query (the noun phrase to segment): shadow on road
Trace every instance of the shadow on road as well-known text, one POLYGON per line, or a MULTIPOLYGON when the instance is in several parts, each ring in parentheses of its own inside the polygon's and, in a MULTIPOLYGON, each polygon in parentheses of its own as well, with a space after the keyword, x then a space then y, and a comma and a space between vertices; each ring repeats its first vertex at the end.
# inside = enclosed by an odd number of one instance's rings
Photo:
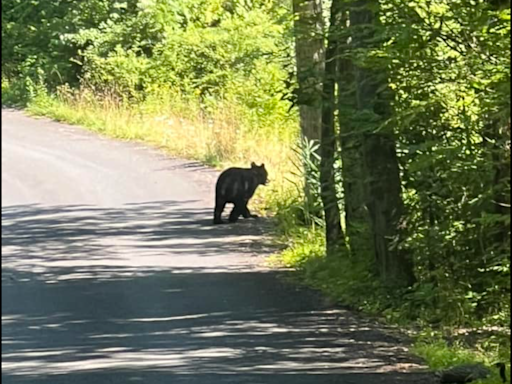
POLYGON ((90 206, 52 206, 48 207, 36 205, 2 207, 2 248, 9 250, 9 256, 3 262, 9 262, 9 258, 14 258, 18 261, 33 262, 35 258, 50 264, 59 261, 85 260, 117 260, 123 251, 128 251, 131 257, 136 250, 138 258, 142 258, 146 255, 170 257, 171 252, 173 256, 218 256, 254 252, 263 246, 261 238, 257 243, 253 241, 260 232, 254 221, 248 220, 233 224, 218 226, 212 226, 212 212, 201 208, 182 208, 183 202, 164 201, 139 204, 129 204, 119 208, 102 208, 90 206))
POLYGON ((399 373, 400 365, 410 363, 411 359, 394 338, 386 335, 369 323, 343 310, 326 307, 315 293, 286 284, 285 271, 249 270, 236 262, 208 266, 208 259, 237 253, 235 259, 252 256, 261 251, 245 239, 256 232, 253 226, 247 223, 232 227, 215 227, 210 225, 210 213, 200 209, 180 208, 172 202, 159 202, 108 209, 82 206, 42 207, 37 205, 2 208, 2 379, 7 383, 179 383, 208 384, 241 383, 289 384, 356 383, 360 384, 429 383, 427 375, 399 373), (141 259, 154 257, 203 258, 203 265, 128 265, 126 257, 133 257, 134 250, 141 259))

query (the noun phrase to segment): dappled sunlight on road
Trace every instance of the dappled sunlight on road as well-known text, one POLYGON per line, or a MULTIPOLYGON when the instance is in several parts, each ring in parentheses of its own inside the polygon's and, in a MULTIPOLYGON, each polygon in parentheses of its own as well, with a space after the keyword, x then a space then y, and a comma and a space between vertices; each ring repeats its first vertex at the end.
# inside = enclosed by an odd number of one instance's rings
POLYGON ((36 377, 38 383, 128 383, 134 380, 146 383, 170 382, 200 384, 221 383, 281 384, 285 382, 311 384, 330 383, 340 377, 343 383, 381 383, 384 377, 388 383, 425 383, 425 375, 402 374, 400 367, 412 360, 395 338, 382 333, 378 327, 344 310, 327 306, 315 293, 286 282, 289 271, 271 271, 262 265, 263 255, 272 248, 259 238, 262 222, 243 221, 235 225, 211 226, 211 212, 187 204, 164 201, 129 205, 115 208, 101 208, 90 206, 49 206, 33 205, 2 207, 2 374, 12 382, 31 383, 36 377))
POLYGON ((2 243, 3 265, 21 271, 48 271, 52 268, 71 266, 77 267, 72 276, 59 276, 58 279, 77 278, 101 278, 114 272, 116 266, 123 267, 123 273, 136 273, 142 267, 152 269, 171 266, 224 270, 248 268, 253 269, 258 263, 253 258, 260 256, 262 249, 271 249, 261 241, 261 230, 249 221, 235 225, 213 226, 210 210, 185 206, 186 202, 163 201, 139 204, 128 204, 122 208, 101 208, 89 206, 51 206, 31 205, 2 207, 2 243), (87 274, 91 265, 104 265, 107 261, 109 266, 93 277, 87 274), (132 266, 132 271, 127 270, 125 266, 132 266))
POLYGON ((77 316, 65 313, 41 317, 5 316, 2 323, 16 333, 21 344, 9 345, 10 337, 4 337, 3 374, 20 375, 55 375, 119 369, 134 369, 167 371, 177 374, 191 375, 212 373, 223 374, 247 373, 256 374, 297 374, 301 372, 326 374, 375 373, 387 366, 381 358, 390 353, 385 347, 380 351, 371 343, 359 340, 355 332, 332 332, 330 325, 334 319, 345 316, 345 311, 286 312, 281 314, 275 309, 245 311, 241 313, 225 312, 198 313, 190 315, 144 318, 71 320, 77 316), (43 332, 46 343, 60 345, 52 348, 38 344, 30 333, 43 332), (109 329, 113 333, 102 333, 100 329, 109 329))

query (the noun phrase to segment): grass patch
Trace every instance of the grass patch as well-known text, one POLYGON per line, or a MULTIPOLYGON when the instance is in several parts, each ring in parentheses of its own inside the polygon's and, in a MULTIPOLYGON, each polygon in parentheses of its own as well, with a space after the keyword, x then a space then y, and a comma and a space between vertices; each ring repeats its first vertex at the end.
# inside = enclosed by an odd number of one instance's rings
POLYGON ((497 348, 494 350, 475 348, 471 349, 459 343, 449 345, 446 341, 436 337, 426 339, 418 336, 418 339, 413 347, 412 352, 425 359, 429 367, 435 370, 439 370, 460 364, 469 363, 483 363, 491 368, 492 374, 489 378, 475 382, 483 384, 501 384, 502 381, 499 375, 499 370, 492 365, 497 362, 504 362, 507 366, 506 370, 507 382, 510 383, 510 364, 508 364, 510 357, 510 353, 497 348))

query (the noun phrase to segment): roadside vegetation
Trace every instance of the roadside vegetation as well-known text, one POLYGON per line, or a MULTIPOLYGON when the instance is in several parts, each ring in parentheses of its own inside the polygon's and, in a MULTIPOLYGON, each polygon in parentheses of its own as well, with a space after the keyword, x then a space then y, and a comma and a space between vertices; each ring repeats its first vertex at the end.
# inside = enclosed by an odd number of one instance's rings
MULTIPOLYGON (((196 159, 219 168, 264 162, 270 173, 271 185, 258 191, 259 208, 272 216, 276 226, 276 240, 288 247, 271 261, 297 270, 299 281, 321 290, 334 300, 408 329, 415 338, 415 350, 435 369, 466 361, 510 361, 510 1, 489 0, 384 0, 380 1, 202 0, 96 0, 81 2, 66 0, 35 1, 7 0, 2 2, 2 105, 23 107, 29 113, 83 126, 100 133, 121 139, 145 141, 178 156, 196 159)), ((500 383, 497 375, 484 383, 500 383)))

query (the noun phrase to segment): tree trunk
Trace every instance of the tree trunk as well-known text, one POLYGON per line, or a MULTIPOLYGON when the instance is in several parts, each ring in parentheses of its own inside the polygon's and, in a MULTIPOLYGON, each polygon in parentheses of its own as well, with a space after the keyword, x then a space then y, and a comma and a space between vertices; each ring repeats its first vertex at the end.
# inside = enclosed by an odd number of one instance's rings
MULTIPOLYGON (((411 260, 400 245, 400 227, 403 221, 404 209, 401 193, 401 183, 393 131, 386 122, 391 113, 390 102, 390 91, 388 87, 385 67, 378 68, 374 59, 371 64, 360 62, 355 63, 356 100, 357 106, 357 123, 366 130, 363 136, 362 149, 365 170, 368 178, 366 186, 366 204, 370 218, 375 257, 379 274, 385 284, 395 286, 409 286, 415 281, 411 260)), ((378 2, 366 0, 354 2, 350 15, 350 22, 353 33, 354 47, 362 50, 375 48, 379 46, 377 30, 378 20, 378 2)))
POLYGON ((321 95, 322 91, 321 79, 323 79, 325 50, 323 32, 322 0, 293 0, 293 10, 297 17, 295 23, 295 37, 298 89, 298 102, 300 117, 300 122, 302 135, 309 140, 319 140, 321 132, 322 109, 321 105, 322 99, 321 95))
POLYGON ((348 39, 348 10, 346 5, 342 12, 339 40, 338 69, 337 81, 338 87, 338 117, 340 129, 340 140, 342 167, 342 174, 344 197, 345 227, 351 254, 358 258, 364 257, 369 258, 373 257, 373 249, 369 215, 365 204, 366 198, 365 182, 366 177, 362 152, 363 136, 357 125, 353 122, 354 112, 357 108, 356 95, 354 84, 354 70, 351 59, 345 55, 349 54, 350 46, 348 39))
POLYGON ((332 5, 327 49, 326 53, 325 74, 323 82, 322 103, 322 126, 320 146, 320 153, 321 157, 320 168, 321 196, 324 209, 326 229, 326 236, 327 254, 328 256, 337 254, 341 247, 345 246, 344 237, 341 226, 340 213, 336 188, 334 170, 334 166, 336 151, 336 144, 335 121, 334 116, 336 101, 335 89, 337 44, 338 42, 337 32, 341 26, 341 6, 342 0, 333 0, 332 5))

